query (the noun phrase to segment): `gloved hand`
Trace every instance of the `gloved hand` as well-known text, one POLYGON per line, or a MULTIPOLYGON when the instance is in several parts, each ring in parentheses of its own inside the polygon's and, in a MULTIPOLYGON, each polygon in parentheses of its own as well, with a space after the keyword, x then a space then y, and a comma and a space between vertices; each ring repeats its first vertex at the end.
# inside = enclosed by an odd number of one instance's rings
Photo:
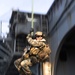
POLYGON ((30 34, 35 31, 34 30, 33 28, 32 28, 31 27, 30 34))
POLYGON ((29 33, 26 38, 28 39, 28 38, 33 36, 32 33, 33 31, 34 33, 34 29, 32 27, 29 33))

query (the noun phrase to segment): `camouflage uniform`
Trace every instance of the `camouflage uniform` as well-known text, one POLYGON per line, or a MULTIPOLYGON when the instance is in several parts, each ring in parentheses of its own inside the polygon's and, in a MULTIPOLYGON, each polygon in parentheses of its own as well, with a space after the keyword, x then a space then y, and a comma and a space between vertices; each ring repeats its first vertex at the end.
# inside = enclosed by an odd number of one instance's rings
MULTIPOLYGON (((29 62, 32 64, 30 65, 36 64, 38 62, 42 62, 49 58, 49 55, 51 51, 48 45, 46 45, 46 40, 42 38, 41 40, 33 39, 32 38, 29 33, 27 37, 26 37, 28 41, 28 42, 31 46, 30 52, 29 53, 29 57, 30 61, 29 61, 25 62, 25 65, 29 62)), ((40 32, 35 33, 38 35, 43 35, 41 34, 43 33, 40 34, 40 32)), ((28 65, 27 65, 28 67, 30 66, 28 65)), ((27 59, 26 58, 26 60, 27 60, 27 59)), ((29 70, 30 70, 30 69, 29 68, 29 70)))
POLYGON ((51 52, 49 45, 48 46, 45 42, 47 41, 44 39, 43 39, 39 41, 35 40, 37 39, 33 40, 31 37, 27 36, 28 43, 29 42, 32 46, 32 47, 30 51, 30 55, 33 56, 35 56, 36 57, 38 62, 41 62, 47 59, 48 57, 49 59, 49 55, 51 52))
MULTIPOLYGON (((46 47, 48 45, 45 44, 46 40, 44 39, 39 40, 39 41, 35 39, 31 39, 33 38, 29 35, 31 34, 28 34, 27 39, 29 43, 31 46, 30 52, 24 55, 24 58, 22 62, 21 60, 21 58, 19 61, 21 61, 20 63, 21 67, 20 65, 20 71, 19 69, 19 65, 17 68, 21 73, 22 71, 22 75, 24 71, 24 74, 29 75, 31 75, 32 74, 30 68, 28 67, 34 65, 32 64, 36 64, 36 63, 41 61, 41 62, 48 58, 51 51, 50 48, 47 48, 50 46, 46 47), (23 62, 23 66, 22 64, 23 62)), ((18 62, 18 60, 17 61, 14 62, 18 62)))
POLYGON ((31 63, 31 59, 30 59, 28 54, 24 54, 26 55, 22 54, 24 55, 20 58, 14 61, 14 64, 18 71, 23 75, 27 74, 25 75, 31 75, 31 70, 30 72, 29 66, 33 65, 31 63), (23 65, 21 64, 24 63, 23 65))
POLYGON ((39 54, 40 49, 44 47, 45 45, 45 43, 43 43, 47 40, 43 39, 39 41, 35 39, 30 38, 32 37, 27 36, 27 39, 30 45, 32 46, 30 50, 30 54, 32 57, 32 55, 37 57, 38 52, 39 54))

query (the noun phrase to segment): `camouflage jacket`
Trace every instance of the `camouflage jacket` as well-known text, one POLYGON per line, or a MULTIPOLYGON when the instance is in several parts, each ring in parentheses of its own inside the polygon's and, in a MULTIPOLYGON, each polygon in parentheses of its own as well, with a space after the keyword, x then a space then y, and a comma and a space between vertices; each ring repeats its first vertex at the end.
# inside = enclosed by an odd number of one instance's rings
POLYGON ((45 46, 45 44, 46 40, 44 39, 43 39, 39 41, 35 39, 31 39, 33 38, 29 36, 29 33, 27 37, 28 42, 32 47, 30 51, 30 54, 36 55, 39 51, 40 49, 38 48, 41 48, 45 46))
POLYGON ((35 39, 33 39, 29 36, 27 36, 28 43, 32 46, 36 47, 45 46, 45 43, 43 43, 47 41, 44 39, 43 39, 39 41, 38 41, 35 39))
POLYGON ((38 59, 42 59, 40 60, 44 59, 46 56, 49 57, 49 55, 51 52, 50 47, 49 49, 49 45, 48 48, 45 42, 47 41, 44 39, 43 39, 39 41, 35 40, 37 39, 32 39, 31 37, 27 36, 27 39, 29 43, 32 47, 30 51, 30 55, 36 55, 40 58, 38 59))

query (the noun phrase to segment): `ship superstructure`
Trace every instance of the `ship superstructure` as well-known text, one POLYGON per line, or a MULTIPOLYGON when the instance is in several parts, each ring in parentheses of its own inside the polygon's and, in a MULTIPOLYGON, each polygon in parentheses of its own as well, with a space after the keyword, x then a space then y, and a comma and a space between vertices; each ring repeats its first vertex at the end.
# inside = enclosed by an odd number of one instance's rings
MULTIPOLYGON (((9 22, 10 24, 9 32, 6 39, 4 39, 4 43, 2 38, 0 41, 0 50, 1 48, 0 53, 1 54, 0 57, 1 58, 0 61, 1 65, 0 70, 1 71, 3 72, 0 72, 0 75, 19 75, 18 71, 17 70, 14 65, 14 61, 22 56, 23 52, 24 52, 24 48, 29 45, 28 44, 28 43, 26 39, 27 34, 30 32, 31 28, 31 23, 32 19, 31 17, 31 13, 28 13, 22 12, 18 10, 16 11, 12 11, 12 14, 9 22)), ((45 15, 35 14, 34 15, 34 20, 33 18, 34 28, 34 33, 39 30, 44 31, 44 33, 47 33, 47 27, 44 26, 49 23, 47 21, 47 20, 45 15)), ((32 68, 32 69, 36 74, 37 75, 41 74, 42 72, 40 71, 42 71, 41 66, 42 67, 40 64, 37 64, 37 65, 32 68), (40 70, 38 69, 39 67, 41 70, 40 70)))

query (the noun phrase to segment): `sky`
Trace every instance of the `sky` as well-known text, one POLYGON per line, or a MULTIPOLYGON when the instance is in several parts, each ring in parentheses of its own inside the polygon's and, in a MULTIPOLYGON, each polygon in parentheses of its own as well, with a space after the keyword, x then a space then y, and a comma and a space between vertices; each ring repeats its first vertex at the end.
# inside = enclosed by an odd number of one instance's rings
POLYGON ((9 32, 8 28, 9 20, 11 16, 12 10, 19 10, 25 12, 32 12, 32 3, 33 5, 33 12, 39 14, 46 14, 50 8, 52 4, 54 1, 55 0, 0 0, 0 26, 1 24, 1 20, 2 22, 2 32, 4 33, 8 32, 7 33, 9 32), (4 22, 4 23, 3 24, 3 22, 4 22), (6 25, 6 26, 5 27, 5 25, 6 25))

